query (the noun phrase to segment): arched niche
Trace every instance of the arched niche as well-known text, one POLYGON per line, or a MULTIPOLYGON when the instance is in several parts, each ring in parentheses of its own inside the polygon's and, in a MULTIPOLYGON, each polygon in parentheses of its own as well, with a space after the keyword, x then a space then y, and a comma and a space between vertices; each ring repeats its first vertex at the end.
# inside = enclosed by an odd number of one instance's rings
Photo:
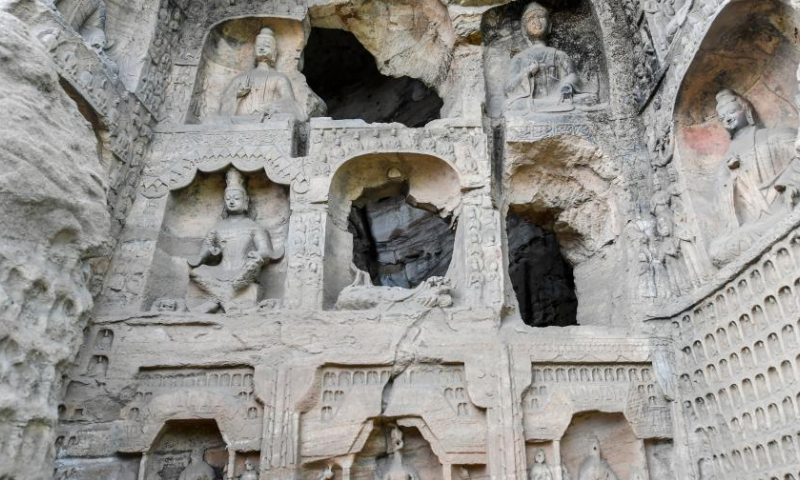
POLYGON ((406 153, 370 154, 355 157, 343 163, 333 175, 329 189, 324 266, 324 302, 326 306, 332 306, 344 288, 352 283, 356 275, 351 266, 354 261, 354 239, 350 219, 355 202, 377 201, 388 196, 404 195, 406 204, 444 219, 457 215, 461 199, 461 188, 459 175, 454 168, 442 159, 428 155, 406 153))
MULTIPOLYGON (((616 280, 624 271, 624 255, 616 245, 620 230, 618 204, 615 192, 617 169, 597 146, 583 139, 572 136, 556 136, 532 143, 517 143, 508 145, 507 166, 503 176, 505 190, 504 213, 506 219, 515 216, 553 233, 561 254, 572 269, 578 302, 577 323, 581 325, 611 324, 614 306, 611 302, 617 289, 622 287, 616 280)), ((505 236, 508 256, 515 239, 510 238, 508 229, 505 236)))
MULTIPOLYGON (((570 57, 583 84, 584 90, 598 93, 597 107, 609 99, 609 76, 606 62, 602 28, 592 3, 588 0, 568 0, 564 1, 540 0, 538 2, 550 11, 551 32, 547 41, 547 45, 562 51, 570 57)), ((520 0, 491 9, 483 15, 481 26, 486 52, 484 56, 484 73, 486 78, 487 100, 486 110, 489 116, 494 117, 502 116, 506 101, 505 87, 512 57, 530 46, 530 41, 524 32, 521 22, 521 14, 530 1, 520 0)))
POLYGON ((227 445, 215 421, 208 419, 193 419, 191 420, 172 420, 165 422, 149 449, 143 478, 160 478, 164 480, 178 480, 183 470, 190 465, 193 453, 197 455, 214 470, 215 478, 221 479, 228 460, 227 445))
MULTIPOLYGON (((202 294, 194 283, 190 281, 187 259, 193 259, 200 253, 203 240, 222 217, 224 209, 225 173, 227 167, 215 172, 196 172, 187 186, 170 192, 145 291, 144 309, 160 310, 161 300, 176 302, 176 310, 181 311, 201 303, 202 294)), ((260 168, 254 172, 244 173, 246 187, 250 202, 248 216, 267 232, 274 248, 281 250, 286 242, 289 216, 289 187, 271 181, 260 168)), ((269 300, 278 303, 283 296, 287 265, 285 256, 278 261, 264 264, 257 280, 258 302, 269 300)))
MULTIPOLYGON (((753 225, 731 226, 730 204, 734 194, 730 179, 732 170, 726 165, 733 152, 731 136, 722 123, 716 110, 718 91, 728 88, 746 100, 754 107, 756 127, 760 129, 782 129, 787 138, 798 125, 796 106, 793 101, 797 93, 796 69, 800 58, 800 44, 795 33, 800 26, 800 15, 786 3, 776 0, 766 0, 762 2, 733 1, 722 10, 709 28, 684 77, 675 103, 674 116, 676 136, 675 163, 687 193, 686 201, 698 224, 698 230, 714 264, 720 266, 736 257, 752 245, 755 239, 777 221, 756 227, 757 232, 746 232, 753 225), (709 245, 724 237, 737 244, 728 248, 709 245)), ((784 150, 791 150, 791 145, 785 145, 784 150)))
POLYGON ((579 473, 584 462, 592 456, 595 440, 599 446, 600 457, 609 468, 613 471, 617 478, 624 479, 634 478, 631 474, 641 472, 643 478, 647 478, 647 461, 643 442, 636 437, 629 423, 622 413, 605 413, 593 411, 574 415, 560 442, 561 456, 562 462, 571 478, 584 478, 579 473))
POLYGON ((225 21, 212 27, 205 38, 190 107, 187 113, 186 123, 204 123, 217 120, 224 91, 237 75, 245 73, 254 67, 255 39, 262 28, 269 28, 273 31, 276 42, 277 56, 274 68, 279 72, 287 76, 292 85, 294 96, 299 109, 304 116, 317 116, 324 113, 325 106, 319 97, 310 90, 302 73, 302 52, 307 39, 307 32, 302 22, 283 18, 263 17, 244 17, 225 21))

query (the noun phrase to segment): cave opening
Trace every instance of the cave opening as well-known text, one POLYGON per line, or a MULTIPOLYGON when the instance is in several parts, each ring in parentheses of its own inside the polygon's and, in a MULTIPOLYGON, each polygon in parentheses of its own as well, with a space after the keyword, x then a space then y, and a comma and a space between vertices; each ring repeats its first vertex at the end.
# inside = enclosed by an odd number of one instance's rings
POLYGON ((449 220, 440 216, 435 208, 427 205, 416 205, 409 196, 407 182, 393 182, 383 186, 365 190, 362 196, 352 204, 348 220, 348 230, 353 236, 353 265, 368 273, 374 285, 414 288, 432 276, 443 276, 447 273, 453 253, 455 234, 449 220))
POLYGON ((578 304, 572 267, 562 254, 556 234, 552 230, 552 220, 518 211, 512 208, 507 217, 507 235, 508 241, 509 275, 517 298, 522 319, 529 326, 537 327, 577 325, 577 308, 578 304))
POLYGON ((352 33, 342 30, 315 28, 311 32, 304 53, 304 67, 302 71, 310 88, 325 101, 329 117, 336 119, 361 119, 369 123, 384 123, 397 122, 412 128, 423 126, 432 120, 440 118, 439 114, 444 102, 434 90, 419 80, 407 76, 396 78, 381 74, 377 67, 375 58, 368 52, 352 33))

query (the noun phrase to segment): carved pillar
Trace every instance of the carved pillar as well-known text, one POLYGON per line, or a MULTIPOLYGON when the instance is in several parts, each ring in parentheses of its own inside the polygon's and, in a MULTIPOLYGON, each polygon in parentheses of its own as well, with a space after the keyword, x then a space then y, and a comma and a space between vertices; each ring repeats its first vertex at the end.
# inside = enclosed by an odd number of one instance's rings
POLYGON ((563 480, 563 470, 561 467, 562 464, 560 440, 553 440, 553 470, 555 474, 554 480, 563 480))
POLYGON ((140 462, 138 474, 138 480, 144 480, 145 478, 147 465, 148 453, 144 452, 141 457, 140 462))
POLYGON ((342 480, 351 480, 351 469, 355 458, 355 454, 351 454, 341 458, 338 463, 342 469, 342 480))
POLYGON ((292 201, 292 212, 289 224, 289 243, 286 250, 288 258, 288 268, 286 284, 286 292, 292 292, 291 297, 286 299, 287 307, 294 309, 322 309, 323 275, 323 258, 325 242, 326 215, 323 205, 296 205, 292 201))
POLYGON ((526 465, 525 440, 522 424, 521 393, 518 387, 519 376, 517 374, 512 346, 501 346, 499 354, 499 383, 497 391, 499 398, 497 409, 490 409, 487 413, 489 424, 490 463, 492 477, 501 480, 526 480, 526 465))
POLYGON ((503 303, 503 260, 500 231, 500 215, 492 206, 491 198, 486 188, 464 194, 463 201, 461 239, 464 243, 464 256, 466 285, 462 286, 463 296, 471 306, 490 306, 498 310, 503 303))
POLYGON ((227 475, 227 479, 231 479, 235 478, 235 466, 236 452, 234 447, 229 445, 228 448, 228 454, 227 475))

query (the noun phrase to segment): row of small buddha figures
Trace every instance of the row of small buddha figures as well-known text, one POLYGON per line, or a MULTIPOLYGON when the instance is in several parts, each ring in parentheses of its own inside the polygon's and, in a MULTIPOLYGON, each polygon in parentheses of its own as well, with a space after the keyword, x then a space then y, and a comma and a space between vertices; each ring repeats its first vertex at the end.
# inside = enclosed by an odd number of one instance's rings
MULTIPOLYGON (((390 457, 388 465, 375 475, 377 480, 421 480, 418 472, 404 461, 402 450, 404 446, 403 434, 401 430, 395 426, 390 431, 390 438, 387 453, 390 457)), ((601 456, 599 441, 595 438, 589 443, 589 452, 580 465, 577 480, 618 480, 618 477, 606 459, 601 456)), ((529 471, 528 480, 571 480, 568 471, 561 465, 549 465, 546 461, 545 451, 541 448, 536 451, 533 465, 529 471)), ((190 463, 180 474, 178 480, 216 480, 216 475, 213 468, 204 461, 203 449, 194 449, 191 456, 190 463)), ((248 458, 245 462, 245 471, 238 476, 238 480, 258 480, 259 476, 251 462, 248 458)), ((319 480, 335 480, 335 475, 332 464, 328 464, 320 475, 319 480)), ((644 480, 643 470, 631 470, 630 480, 644 480)), ((470 478, 468 472, 461 477, 470 478)), ((232 474, 227 480, 234 479, 232 474)))
MULTIPOLYGON (((530 112, 564 112, 573 110, 577 106, 589 106, 598 102, 597 92, 589 92, 584 90, 573 61, 565 52, 547 45, 551 27, 549 10, 535 2, 528 5, 522 15, 524 34, 529 46, 512 58, 505 87, 507 102, 507 111, 519 114, 530 112)), ((216 119, 229 119, 235 123, 263 121, 269 119, 280 120, 290 118, 305 120, 306 114, 297 104, 291 81, 286 75, 275 68, 277 57, 277 43, 274 32, 269 28, 262 28, 255 39, 254 66, 248 71, 237 75, 224 90, 216 119)))

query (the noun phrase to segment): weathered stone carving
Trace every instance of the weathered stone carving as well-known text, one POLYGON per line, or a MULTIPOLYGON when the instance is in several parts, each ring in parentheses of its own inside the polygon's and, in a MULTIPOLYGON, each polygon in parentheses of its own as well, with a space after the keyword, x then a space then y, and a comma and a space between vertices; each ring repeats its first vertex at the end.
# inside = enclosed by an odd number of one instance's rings
POLYGON ((235 122, 262 122, 268 119, 303 118, 295 100, 291 82, 286 75, 274 69, 277 56, 277 44, 273 30, 264 27, 255 38, 255 66, 248 71, 235 77, 224 91, 218 114, 235 122))
POLYGON ((215 475, 213 469, 203 458, 204 454, 203 449, 193 449, 191 456, 191 462, 179 475, 178 480, 215 480, 215 475))
POLYGON ((588 105, 597 102, 596 94, 582 91, 581 81, 577 74, 572 60, 567 53, 547 45, 547 38, 550 33, 551 25, 549 9, 534 1, 526 7, 522 15, 522 22, 525 36, 530 46, 512 58, 505 89, 507 98, 506 111, 515 113, 538 112, 559 112, 573 110, 576 105, 588 105))
POLYGON ((230 168, 226 173, 225 206, 224 218, 205 237, 199 258, 187 262, 192 267, 189 278, 211 297, 197 309, 201 311, 214 312, 220 309, 226 312, 242 308, 253 307, 257 302, 256 278, 265 262, 273 261, 282 257, 284 253, 273 248, 269 234, 247 215, 249 201, 242 174, 234 168, 230 168))
POLYGON ((391 462, 387 470, 381 480, 419 480, 417 476, 406 467, 403 461, 403 457, 402 450, 404 446, 403 433, 397 426, 393 426, 390 433, 391 441, 387 449, 387 453, 391 455, 391 462))
POLYGON ((578 477, 578 480, 618 480, 618 478, 606 460, 602 457, 600 449, 599 440, 595 438, 590 445, 590 451, 581 465, 578 477))
POLYGON ((717 94, 717 112, 724 127, 731 135, 731 144, 723 157, 717 186, 719 214, 724 222, 724 232, 711 242, 709 247, 713 262, 718 265, 727 263, 754 243, 762 235, 766 225, 775 221, 775 217, 784 213, 791 204, 781 201, 781 192, 789 191, 789 196, 795 192, 798 178, 792 173, 796 168, 792 166, 797 155, 794 148, 795 132, 787 128, 760 128, 756 122, 756 113, 748 101, 730 90, 725 89, 717 94))
POLYGON ((437 276, 429 277, 418 286, 412 289, 394 287, 374 286, 368 273, 353 266, 355 273, 355 281, 343 290, 337 299, 336 308, 351 310, 364 310, 373 309, 388 310, 396 306, 415 306, 424 308, 447 307, 451 306, 453 302, 450 290, 450 281, 446 278, 437 276))
POLYGON ((534 465, 531 467, 528 478, 530 480, 569 480, 570 478, 568 473, 562 465, 549 465, 546 461, 546 456, 543 449, 540 448, 536 450, 534 458, 534 465))
POLYGON ((251 460, 247 459, 245 462, 245 471, 239 476, 239 480, 258 480, 258 473, 255 469, 251 460))

